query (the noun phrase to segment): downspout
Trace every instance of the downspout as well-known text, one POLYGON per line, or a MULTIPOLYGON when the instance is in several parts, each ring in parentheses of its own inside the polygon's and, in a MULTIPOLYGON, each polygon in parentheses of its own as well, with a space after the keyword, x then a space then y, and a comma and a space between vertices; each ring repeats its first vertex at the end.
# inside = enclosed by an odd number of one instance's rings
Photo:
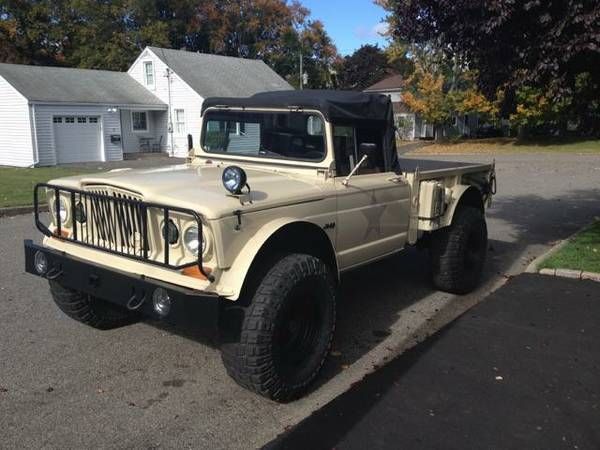
POLYGON ((168 131, 170 139, 170 157, 174 156, 174 140, 173 131, 174 133, 173 126, 172 114, 171 99, 171 69, 167 66, 167 72, 168 94, 168 131))
POLYGON ((37 136, 36 119, 36 113, 35 104, 31 104, 30 119, 32 134, 33 151, 34 167, 39 164, 39 153, 37 136))

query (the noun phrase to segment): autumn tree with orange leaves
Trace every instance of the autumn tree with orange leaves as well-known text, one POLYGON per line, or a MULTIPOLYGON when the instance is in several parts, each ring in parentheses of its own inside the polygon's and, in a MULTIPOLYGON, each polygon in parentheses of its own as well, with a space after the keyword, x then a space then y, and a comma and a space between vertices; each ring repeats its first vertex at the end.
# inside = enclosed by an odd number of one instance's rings
POLYGON ((262 59, 293 84, 299 84, 299 54, 303 54, 303 65, 311 87, 327 87, 330 83, 330 68, 339 56, 321 21, 310 20, 310 12, 297 1, 273 0, 229 0, 217 1, 181 0, 113 0, 108 2, 93 0, 5 0, 0 3, 0 62, 52 65, 99 69, 126 70, 142 49, 148 45, 247 58, 262 59))

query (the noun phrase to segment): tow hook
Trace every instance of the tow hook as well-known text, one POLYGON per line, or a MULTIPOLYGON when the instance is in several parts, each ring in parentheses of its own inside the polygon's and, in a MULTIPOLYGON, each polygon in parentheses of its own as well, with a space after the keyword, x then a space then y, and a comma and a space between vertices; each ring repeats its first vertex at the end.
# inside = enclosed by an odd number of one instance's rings
POLYGON ((134 289, 134 291, 132 295, 128 301, 126 305, 127 309, 131 311, 134 311, 138 309, 142 306, 146 299, 146 295, 144 291, 142 294, 138 300, 138 298, 136 293, 134 289))

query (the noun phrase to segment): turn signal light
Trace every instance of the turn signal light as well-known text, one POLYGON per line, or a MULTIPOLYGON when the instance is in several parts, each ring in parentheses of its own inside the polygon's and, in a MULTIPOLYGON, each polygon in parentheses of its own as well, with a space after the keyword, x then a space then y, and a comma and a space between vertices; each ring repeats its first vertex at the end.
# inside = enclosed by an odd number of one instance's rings
MULTIPOLYGON (((197 265, 195 265, 183 269, 181 274, 188 276, 203 280, 207 280, 207 277, 202 273, 197 265)), ((212 269, 205 267, 203 267, 204 272, 208 274, 212 273, 212 269)))

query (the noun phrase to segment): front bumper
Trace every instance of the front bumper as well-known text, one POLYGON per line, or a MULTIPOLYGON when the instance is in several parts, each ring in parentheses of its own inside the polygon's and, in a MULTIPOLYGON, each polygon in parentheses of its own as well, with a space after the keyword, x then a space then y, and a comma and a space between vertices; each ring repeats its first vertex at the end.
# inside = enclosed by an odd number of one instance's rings
POLYGON ((190 327, 216 330, 219 316, 220 298, 216 295, 190 289, 138 275, 134 275, 107 268, 87 261, 81 260, 62 252, 37 245, 30 240, 25 240, 24 244, 26 272, 60 283, 64 287, 88 294, 131 310, 139 312, 147 316, 190 327), (153 306, 152 293, 159 287, 167 291, 172 302, 169 313, 163 317, 156 313, 153 306), (43 253, 48 263, 45 273, 39 273, 35 266, 35 256, 37 252, 43 253))

